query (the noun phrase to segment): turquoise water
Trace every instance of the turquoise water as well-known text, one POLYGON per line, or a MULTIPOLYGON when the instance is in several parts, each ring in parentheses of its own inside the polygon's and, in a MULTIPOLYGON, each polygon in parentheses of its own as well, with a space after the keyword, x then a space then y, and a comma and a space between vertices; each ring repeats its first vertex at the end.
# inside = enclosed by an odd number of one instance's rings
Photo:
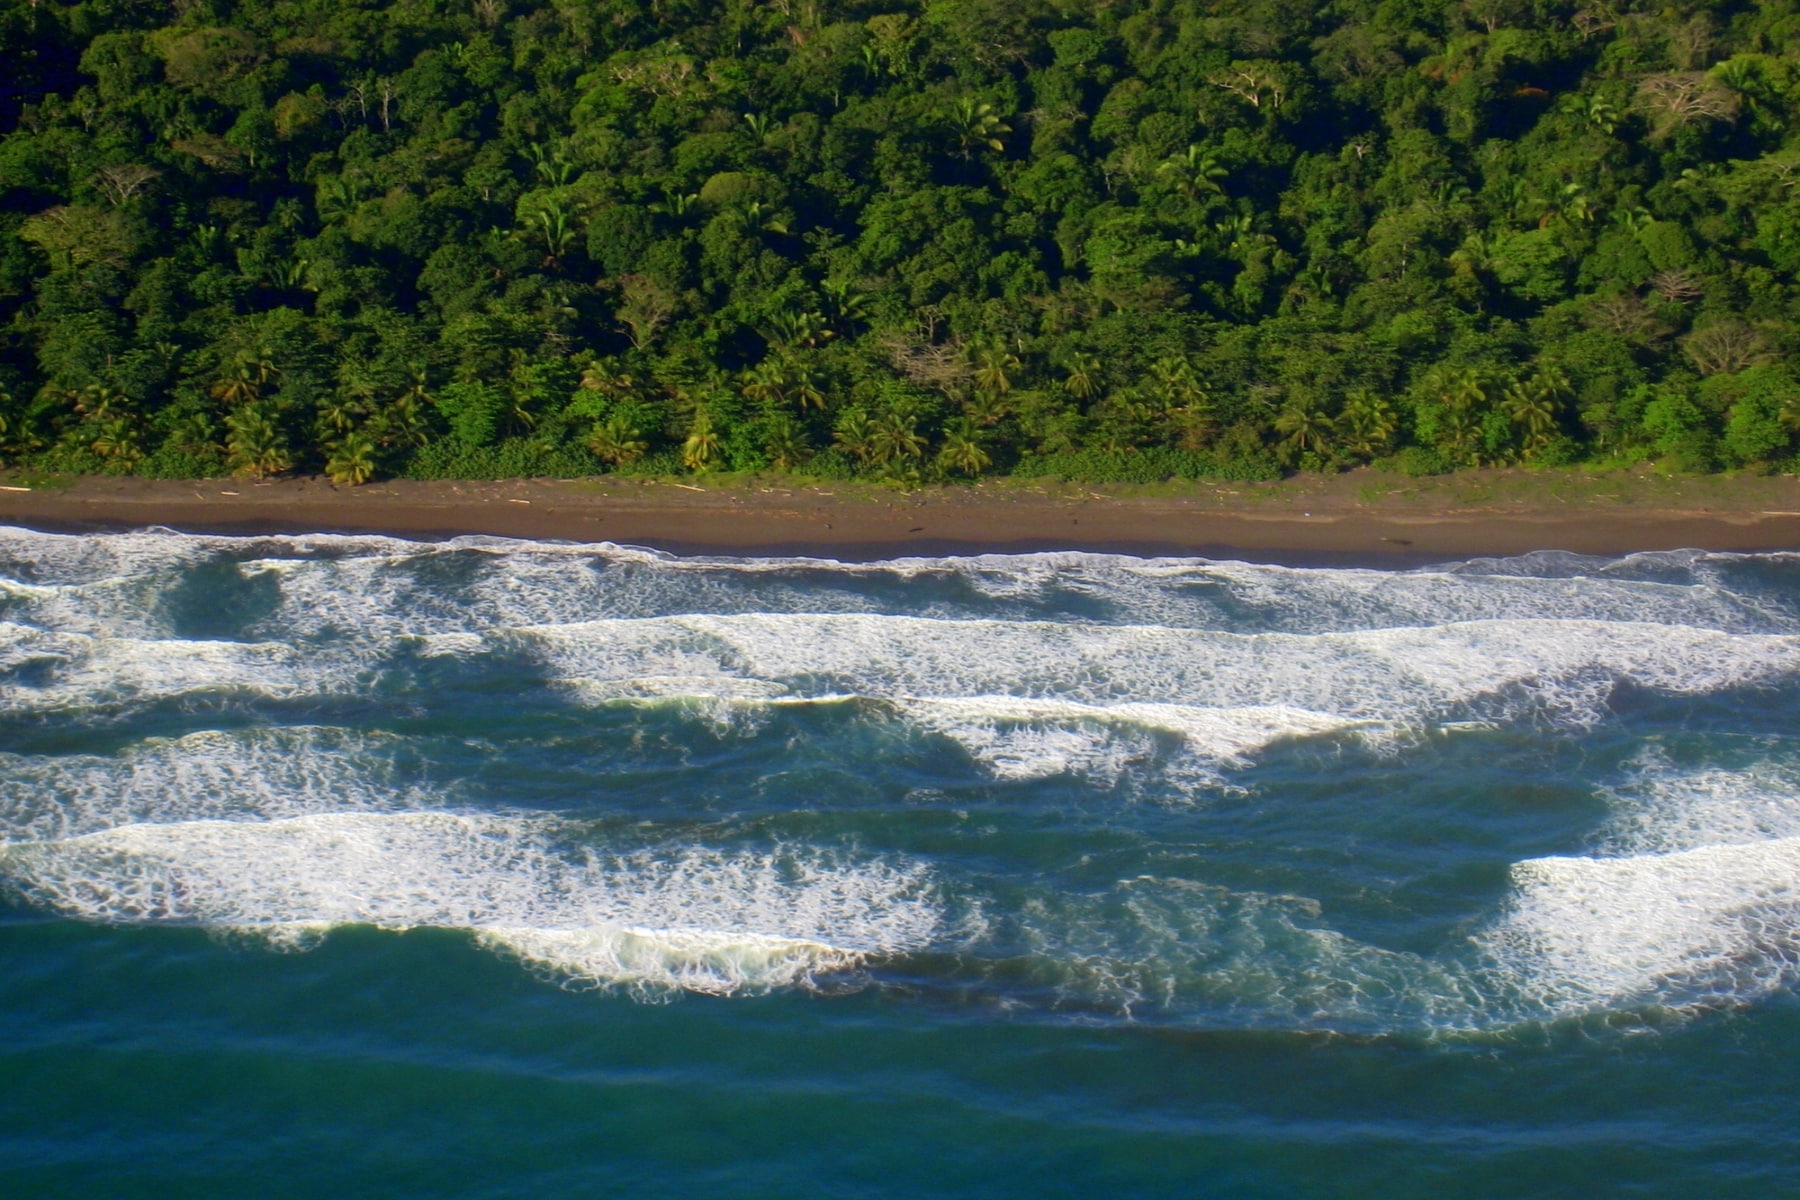
POLYGON ((1774 1196, 1799 1194, 1800 906, 1800 555, 1655 554, 1608 560, 1548 554, 1394 572, 1071 554, 884 562, 678 558, 612 546, 331 537, 66 536, 0 529, 0 1191, 23 1196, 1165 1196, 1251 1197, 1774 1196))

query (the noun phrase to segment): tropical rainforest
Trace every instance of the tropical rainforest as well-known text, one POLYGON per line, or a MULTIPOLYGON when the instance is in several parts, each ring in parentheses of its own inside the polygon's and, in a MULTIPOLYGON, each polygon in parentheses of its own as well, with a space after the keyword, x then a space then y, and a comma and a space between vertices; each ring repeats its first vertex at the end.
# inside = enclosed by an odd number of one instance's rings
POLYGON ((337 480, 742 471, 926 481, 1003 474, 1094 480, 1246 479, 1371 462, 1419 474, 1483 465, 1658 462, 1675 471, 1795 469, 1800 391, 1788 362, 1800 335, 1800 4, 1793 0, 236 0, 3 0, 0 35, 0 458, 44 470, 184 477, 317 471, 337 480))

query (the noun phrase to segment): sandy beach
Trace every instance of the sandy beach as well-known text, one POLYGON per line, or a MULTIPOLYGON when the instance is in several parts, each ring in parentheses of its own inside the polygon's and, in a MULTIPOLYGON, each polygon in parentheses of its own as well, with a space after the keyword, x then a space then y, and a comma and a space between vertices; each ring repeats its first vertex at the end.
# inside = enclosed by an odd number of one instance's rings
POLYGON ((1604 474, 1491 471, 1419 480, 1360 471, 1267 484, 1197 484, 1134 488, 1020 482, 906 491, 861 484, 798 484, 788 480, 653 481, 618 478, 457 482, 386 481, 349 489, 317 477, 248 480, 165 481, 93 477, 71 481, 0 475, 0 523, 71 532, 164 526, 198 532, 378 532, 425 539, 471 534, 643 545, 681 553, 817 554, 846 560, 987 550, 1091 549, 1146 554, 1194 554, 1277 562, 1428 561, 1551 550, 1604 554, 1684 548, 1750 551, 1800 548, 1800 478, 1665 478, 1646 471, 1604 474))

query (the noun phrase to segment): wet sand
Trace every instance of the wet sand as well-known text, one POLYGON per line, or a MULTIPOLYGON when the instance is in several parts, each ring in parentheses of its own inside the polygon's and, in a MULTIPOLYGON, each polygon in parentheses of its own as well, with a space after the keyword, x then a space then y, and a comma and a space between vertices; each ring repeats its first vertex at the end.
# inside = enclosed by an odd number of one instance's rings
POLYGON ((314 532, 382 533, 426 540, 467 534, 643 545, 681 553, 812 554, 848 560, 973 551, 1081 549, 1150 554, 1191 554, 1280 562, 1420 562, 1552 550, 1602 554, 1671 549, 1754 550, 1800 549, 1800 480, 1789 478, 1666 480, 1646 474, 1597 476, 1496 471, 1422 481, 1358 472, 1265 484, 1213 485, 1143 489, 1009 483, 905 492, 867 485, 642 481, 612 477, 570 481, 438 482, 388 481, 350 489, 317 479, 163 481, 97 477, 53 487, 21 477, 0 478, 0 523, 69 532, 154 527, 217 533, 314 532))

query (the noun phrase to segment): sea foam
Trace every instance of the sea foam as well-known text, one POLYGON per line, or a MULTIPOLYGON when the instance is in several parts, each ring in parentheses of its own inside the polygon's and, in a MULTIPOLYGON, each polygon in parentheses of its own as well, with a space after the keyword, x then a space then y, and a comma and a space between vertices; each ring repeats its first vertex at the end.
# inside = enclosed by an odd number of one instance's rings
POLYGON ((1513 892, 1504 915, 1476 939, 1479 947, 1529 1006, 1553 1015, 1576 1015, 1630 1005, 1702 1006, 1748 1003, 1794 981, 1800 962, 1800 838, 1618 858, 1548 857, 1518 863, 1512 871, 1513 892))
POLYGON ((0 842, 62 840, 125 825, 217 820, 258 821, 336 811, 393 812, 437 807, 454 800, 455 790, 426 785, 397 763, 406 750, 403 738, 320 726, 201 731, 176 738, 148 738, 112 755, 23 755, 0 753, 0 842))
POLYGON ((1019 699, 1005 696, 898 700, 893 706, 920 727, 953 740, 999 779, 1032 780, 1063 774, 1083 775, 1103 784, 1116 783, 1129 769, 1158 756, 1157 733, 1175 737, 1201 770, 1194 782, 1222 783, 1219 768, 1247 766, 1255 754, 1282 740, 1357 729, 1358 721, 1284 706, 1255 706, 1233 709, 1212 709, 1170 704, 1093 705, 1068 701, 1019 699))
POLYGON ((1678 767, 1663 747, 1653 742, 1628 763, 1622 780, 1601 790, 1613 814, 1591 839, 1590 853, 1534 858, 1514 864, 1504 910, 1475 937, 1473 946, 1494 971, 1495 986, 1511 988, 1526 1007, 1561 1016, 1607 1011, 1625 1005, 1699 1008, 1749 1003, 1800 978, 1800 778, 1789 765, 1765 759, 1742 767, 1678 767))
POLYGON ((1198 1013, 1212 1026, 1367 1031, 1477 1028, 1495 1020, 1468 964, 1373 946, 1330 928, 1318 902, 1307 897, 1234 890, 1193 879, 1145 875, 1118 881, 1110 887, 1055 889, 993 905, 993 925, 966 971, 1051 1006, 1124 1013, 1144 1020, 1190 1019, 1198 1013))
POLYGON ((1636 755, 1621 781, 1602 789, 1613 815, 1594 839, 1593 853, 1601 857, 1618 857, 1800 838, 1800 770, 1785 761, 1763 758, 1735 768, 1721 765, 1678 766, 1661 746, 1652 744, 1636 755))
POLYGON ((1777 684, 1800 672, 1800 639, 1640 623, 1577 621, 1489 621, 1425 628, 1305 635, 1041 622, 943 621, 887 616, 686 616, 523 629, 491 635, 492 650, 535 655, 552 675, 592 700, 627 694, 639 675, 685 680, 698 691, 736 680, 756 679, 793 695, 854 695, 890 700, 996 696, 1100 706, 1155 704, 1217 709, 1290 708, 1344 720, 1415 723, 1535 713, 1577 725, 1603 719, 1607 700, 1619 683, 1684 695, 1777 684))
POLYGON ((869 860, 813 847, 726 850, 677 845, 615 853, 579 844, 578 832, 547 817, 443 812, 327 813, 261 822, 203 821, 123 826, 67 839, 0 846, 0 877, 9 891, 26 902, 82 920, 113 923, 181 922, 265 939, 276 948, 303 947, 325 930, 352 923, 394 930, 430 927, 460 929, 573 987, 624 987, 646 995, 683 990, 725 994, 801 984, 822 973, 921 948, 938 932, 940 920, 929 872, 917 861, 869 860))
POLYGON ((1312 570, 1187 558, 1146 559, 1076 552, 892 560, 845 564, 827 559, 680 557, 606 543, 579 545, 474 537, 427 543, 334 535, 247 538, 193 537, 162 531, 100 536, 57 535, 0 529, 0 579, 14 582, 13 601, 43 615, 80 615, 80 632, 141 636, 141 591, 201 565, 235 564, 245 576, 274 575, 281 581, 282 607, 266 621, 298 637, 328 632, 386 637, 700 612, 728 615, 811 612, 909 614, 951 619, 1071 620, 1184 628, 1259 628, 1290 633, 1320 633, 1508 619, 1642 621, 1751 633, 1800 633, 1800 611, 1791 600, 1743 585, 1732 572, 1736 557, 1685 552, 1605 560, 1550 554, 1409 570, 1312 570))
POLYGON ((77 709, 123 709, 177 697, 244 694, 280 700, 350 693, 370 665, 341 655, 306 651, 285 642, 242 643, 216 640, 144 639, 71 634, 0 622, 0 678, 11 677, 9 686, 0 692, 0 714, 77 709))
MULTIPOLYGON (((1207 784, 1290 738, 1364 737, 1512 721, 1576 732, 1608 720, 1621 688, 1687 697, 1791 686, 1800 675, 1800 612, 1737 557, 1688 552, 1604 561, 1546 554, 1410 571, 1334 571, 1087 554, 902 559, 884 563, 678 558, 628 547, 350 537, 194 538, 163 532, 76 538, 0 529, 0 717, 125 720, 144 705, 225 698, 360 699, 379 685, 426 715, 494 701, 650 706, 753 734, 781 706, 853 704, 949 741, 990 777, 1013 784, 1069 775, 1108 789, 1179 757, 1207 784)), ((1146 874, 1098 891, 995 882, 914 856, 788 845, 720 848, 653 832, 630 835, 521 811, 485 812, 397 767, 395 739, 295 728, 143 739, 112 755, 0 755, 0 878, 16 898, 88 921, 186 923, 298 947, 343 924, 452 928, 567 985, 728 993, 797 985, 901 954, 947 950, 965 972, 1027 978, 1059 1001, 1283 1025, 1474 1028, 1644 1006, 1743 1003, 1793 982, 1800 847, 1800 778, 1783 766, 1677 768, 1648 751, 1602 792, 1614 815, 1585 845, 1513 864, 1506 898, 1463 925, 1476 933, 1431 954, 1385 949, 1344 935, 1317 902, 1146 874), (978 934, 946 917, 949 910, 1008 913, 978 934)))

